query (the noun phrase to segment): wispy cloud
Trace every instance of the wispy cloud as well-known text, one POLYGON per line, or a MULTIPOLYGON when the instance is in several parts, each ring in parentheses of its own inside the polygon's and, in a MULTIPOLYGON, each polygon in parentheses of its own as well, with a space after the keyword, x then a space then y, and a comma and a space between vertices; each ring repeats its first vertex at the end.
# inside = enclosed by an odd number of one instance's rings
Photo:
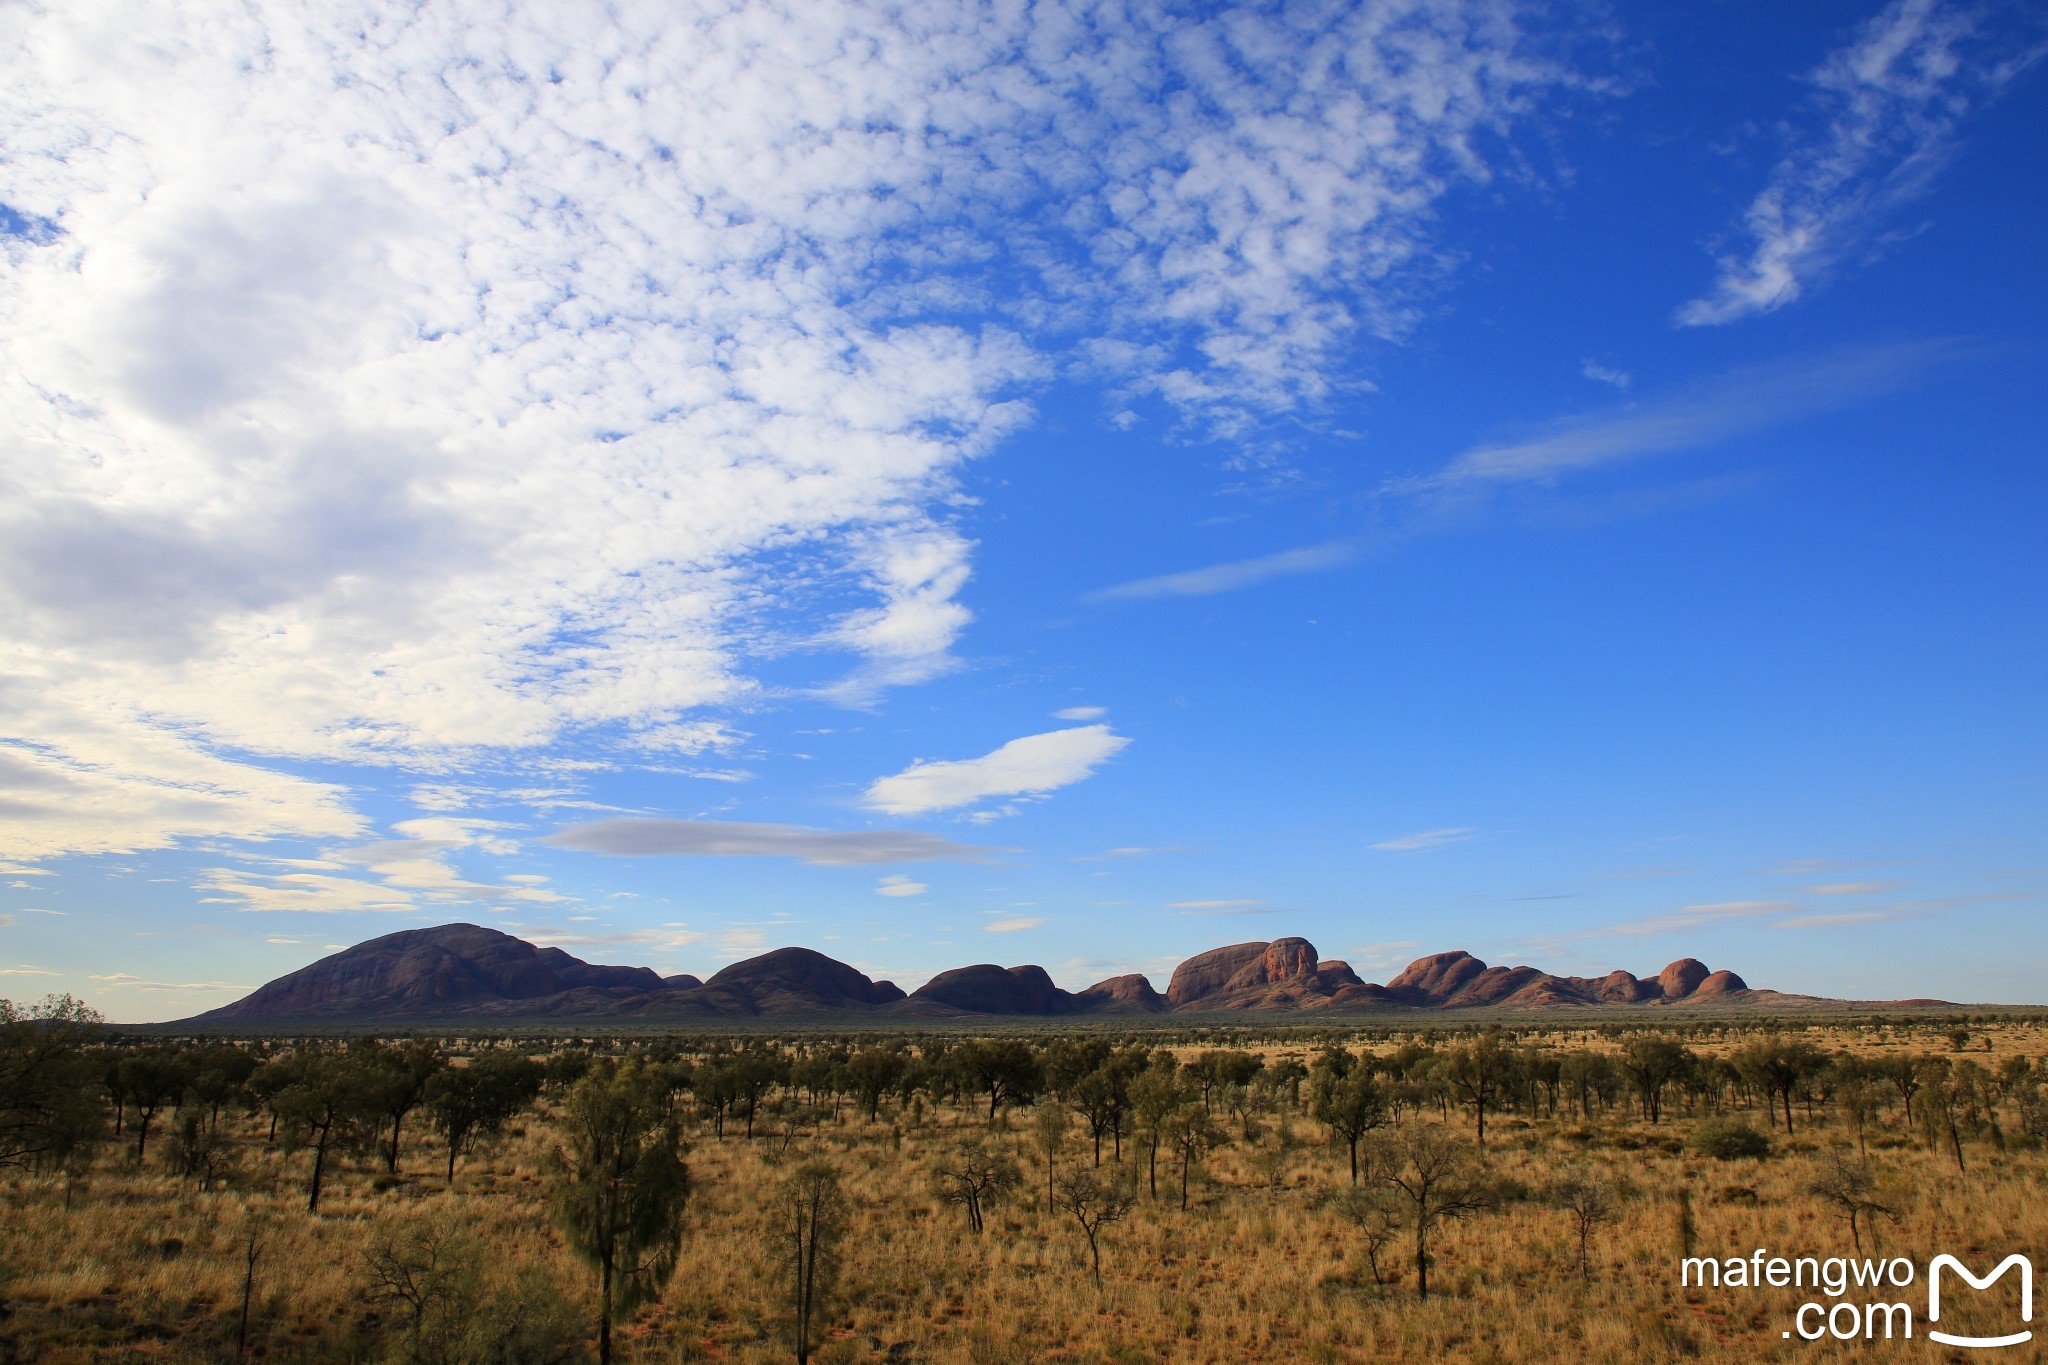
POLYGON ((1186 852, 1191 851, 1184 846, 1121 846, 1107 849, 1095 854, 1076 855, 1072 861, 1080 862, 1108 861, 1186 852))
POLYGON ((1633 377, 1629 372, 1605 365, 1591 359, 1584 359, 1581 365, 1581 372, 1584 378, 1622 390, 1627 390, 1633 382, 1633 377))
POLYGON ((1353 562, 1358 552, 1353 544, 1338 542, 1294 549, 1256 558, 1234 561, 1130 581, 1091 592, 1084 600, 1106 603, 1173 597, 1202 596, 1238 590, 1283 577, 1332 570, 1353 562))
POLYGON ((1046 922, 1042 917, 1004 917, 990 921, 982 925, 983 932, 994 933, 1010 933, 1027 931, 1041 927, 1046 922))
POLYGON ((943 860, 985 863, 998 850, 961 844, 940 836, 904 830, 828 831, 789 825, 646 818, 620 818, 567 826, 539 841, 560 848, 618 856, 790 857, 817 866, 848 866, 943 860))
POLYGON ((1431 851, 1469 840, 1477 831, 1471 827, 1449 827, 1429 830, 1373 843, 1368 847, 1377 851, 1400 853, 1410 853, 1431 851))
POLYGON ((1068 721, 1081 722, 1098 720, 1108 713, 1106 707, 1090 705, 1065 707, 1054 713, 1055 718, 1068 721))
POLYGON ((152 980, 125 973, 113 973, 102 975, 93 975, 87 978, 104 989, 134 990, 152 993, 217 992, 231 991, 244 992, 255 988, 251 985, 216 981, 206 982, 165 982, 152 980))
POLYGON ((1676 321, 1685 326, 1718 325, 1785 306, 1852 257, 1865 256, 1899 208, 1926 193, 1951 156, 1960 124, 1997 98, 2020 72, 2043 55, 2043 25, 2038 7, 1896 0, 1860 27, 1852 42, 1828 54, 1808 78, 1813 90, 1805 116, 1820 129, 1788 150, 1744 215, 1737 246, 1718 257, 1719 274, 1708 292, 1677 309, 1676 321))
POLYGON ((1905 884, 1897 881, 1866 881, 1817 884, 1801 887, 1801 891, 1811 894, 1827 896, 1855 896, 1875 894, 1895 889, 1905 884))
POLYGON ((1193 900, 1169 903, 1167 908, 1179 910, 1212 911, 1227 911, 1248 909, 1263 906, 1263 901, 1251 899, 1209 899, 1207 900, 1193 900))
POLYGON ((1734 370, 1690 389, 1637 402, 1592 417, 1570 420, 1528 440, 1470 448, 1452 460, 1439 473, 1390 485, 1389 492, 1417 495, 1448 492, 1492 484, 1542 482, 1648 456, 1698 449, 1798 419, 1842 408, 1908 384, 1934 365, 1964 353, 1966 347, 1950 340, 1853 347, 1734 370))
POLYGON ((911 897, 925 894, 929 889, 928 885, 902 875, 891 875, 882 878, 876 888, 876 893, 886 897, 911 897))
POLYGON ((1097 724, 1018 738, 977 759, 920 761, 899 773, 874 781, 862 797, 866 805, 896 816, 960 808, 993 797, 1036 796, 1082 781, 1131 742, 1105 725, 1097 724))

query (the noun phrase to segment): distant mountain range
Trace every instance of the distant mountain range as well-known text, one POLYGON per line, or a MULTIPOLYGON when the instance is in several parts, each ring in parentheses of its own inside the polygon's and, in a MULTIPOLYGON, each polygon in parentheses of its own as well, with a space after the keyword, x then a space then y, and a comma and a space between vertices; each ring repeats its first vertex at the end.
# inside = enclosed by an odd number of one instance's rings
POLYGON ((1162 996, 1142 974, 1113 977, 1077 993, 1059 989, 1042 967, 981 964, 944 971, 911 993, 808 948, 783 948, 730 965, 706 980, 689 975, 663 977, 648 968, 596 965, 487 927, 454 924, 389 934, 334 954, 184 1023, 196 1026, 266 1027, 271 1025, 374 1026, 390 1023, 470 1023, 490 1025, 563 1021, 652 1026, 732 1019, 918 1019, 1244 1013, 1310 1016, 1424 1009, 1582 1009, 1614 1006, 1812 1004, 1812 998, 1752 990, 1737 974, 1683 958, 1649 979, 1618 970, 1597 978, 1559 976, 1526 966, 1490 966, 1462 950, 1422 957, 1385 985, 1365 982, 1343 961, 1321 960, 1311 942, 1294 937, 1215 948, 1180 963, 1162 996))

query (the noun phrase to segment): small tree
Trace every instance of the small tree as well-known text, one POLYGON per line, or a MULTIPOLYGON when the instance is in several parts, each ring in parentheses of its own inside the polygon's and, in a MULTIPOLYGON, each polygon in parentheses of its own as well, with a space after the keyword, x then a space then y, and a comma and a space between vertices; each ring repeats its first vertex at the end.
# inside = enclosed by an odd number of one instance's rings
POLYGON ((1206 1152, 1228 1141, 1227 1134, 1217 1126, 1207 1111, 1187 1106, 1170 1115, 1165 1122, 1164 1139, 1177 1156, 1180 1166, 1180 1208, 1184 1212, 1188 1207, 1190 1171, 1193 1165, 1206 1152))
POLYGON ((799 1164, 779 1187, 773 1210, 775 1243, 780 1256, 791 1305, 790 1324, 799 1365, 808 1365, 839 1270, 838 1247, 847 1227, 847 1203, 834 1168, 821 1160, 799 1164))
POLYGON ((1349 1149, 1351 1183, 1359 1183, 1359 1146, 1368 1134, 1386 1124, 1389 1117, 1385 1087, 1366 1065, 1356 1065, 1339 1075, 1328 1069, 1318 1069, 1311 1114, 1329 1128, 1333 1139, 1343 1141, 1349 1149))
POLYGON ((1419 1299, 1428 1299, 1429 1238, 1441 1223, 1497 1206, 1498 1196, 1475 1159, 1472 1146, 1437 1124, 1412 1119, 1396 1129, 1373 1164, 1384 1183, 1405 1198, 1414 1234, 1414 1253, 1419 1299))
POLYGON ((275 1084, 270 1103, 283 1124, 287 1150, 309 1148, 314 1152, 308 1187, 308 1212, 317 1212, 327 1161, 334 1152, 356 1150, 365 1142, 373 1107, 365 1092, 362 1074, 354 1059, 343 1053, 303 1049, 266 1066, 275 1084))
POLYGON ((17 1007, 11 1000, 0 1000, 0 1167, 57 1162, 69 1169, 99 1138, 104 1127, 93 1081, 104 1077, 119 1109, 126 1107, 118 1076, 119 1068, 92 1051, 103 1035, 103 1020, 97 1012, 69 995, 53 995, 36 1005, 17 1007))
POLYGON ((1582 1165, 1569 1167, 1553 1184, 1549 1192, 1551 1200, 1570 1217, 1576 1246, 1575 1267, 1583 1280, 1591 1276, 1590 1242, 1598 1228, 1613 1221, 1618 1214, 1619 1200, 1614 1184, 1603 1175, 1582 1165))
POLYGON ((139 1165, 146 1157, 146 1144, 152 1121, 163 1108, 177 1106, 191 1078, 191 1072, 183 1056, 169 1047, 156 1046, 139 1049, 121 1060, 119 1071, 120 1082, 137 1114, 136 1159, 139 1165))
POLYGON ((419 1361, 446 1359, 467 1318, 477 1306, 481 1251, 473 1237, 465 1233, 444 1209, 420 1216, 383 1222, 374 1233, 362 1257, 370 1284, 370 1298, 398 1306, 405 1324, 409 1360, 419 1361))
POLYGON ((381 1143, 387 1172, 398 1173, 403 1121, 426 1100, 432 1080, 448 1066, 438 1047, 426 1040, 414 1039, 396 1046, 377 1047, 363 1058, 366 1091, 380 1118, 389 1124, 389 1140, 381 1143))
POLYGON ((453 1184, 458 1156, 471 1149, 479 1139, 499 1133, 505 1123, 528 1106, 538 1093, 544 1076, 542 1065, 510 1053, 486 1052, 465 1065, 442 1068, 429 1082, 425 1101, 432 1124, 440 1133, 448 1147, 447 1178, 453 1184))
POLYGON ((1057 1201, 1078 1223, 1087 1239, 1096 1289, 1100 1292, 1102 1287, 1099 1236, 1101 1227, 1120 1221, 1129 1214, 1136 1201, 1135 1194, 1120 1174, 1105 1180, 1092 1169, 1069 1172, 1058 1180, 1057 1201))
POLYGON ((951 1059, 960 1076, 975 1090, 988 1096, 988 1120, 992 1126, 1002 1106, 1030 1102, 1043 1087, 1043 1077, 1037 1058, 1028 1044, 1016 1039, 973 1040, 963 1043, 952 1051, 951 1059))
POLYGON ((1831 1147, 1821 1159, 1807 1186, 1809 1192, 1833 1208, 1848 1225, 1857 1254, 1862 1254, 1860 1228, 1864 1219, 1886 1218, 1895 1224, 1901 1219, 1896 1206, 1879 1198, 1878 1181, 1868 1161, 1860 1157, 1851 1158, 1844 1147, 1831 1147))
POLYGON ((1475 1115, 1477 1143, 1483 1152, 1485 1142, 1486 1116, 1489 1109, 1498 1107, 1504 1095, 1512 1089, 1519 1071, 1519 1059, 1516 1051, 1496 1029, 1488 1029, 1471 1042, 1448 1050, 1438 1068, 1439 1075, 1459 1102, 1472 1109, 1475 1115))
POLYGON ((1069 1143, 1070 1124, 1064 1107, 1056 1097, 1046 1094, 1033 1106, 1032 1135, 1046 1162, 1046 1210, 1049 1215, 1055 1211, 1055 1179, 1059 1157, 1069 1143))
POLYGON ((1653 1124, 1660 1122, 1664 1090, 1694 1064, 1694 1054, 1675 1040, 1657 1033, 1636 1033, 1625 1041, 1618 1062, 1619 1069, 1638 1093, 1645 1118, 1653 1124))
POLYGON ((978 1235, 984 1230, 984 1210, 1022 1182, 1022 1175, 1015 1160, 989 1143, 985 1138, 968 1138, 935 1162, 930 1175, 934 1191, 942 1201, 961 1205, 966 1210, 971 1230, 978 1235))
POLYGON ((567 1143, 550 1154, 549 1166, 556 1217, 572 1249, 598 1272, 600 1297, 599 1365, 609 1365, 614 1316, 658 1294, 671 1276, 679 1251, 682 1216, 691 1187, 680 1132, 654 1082, 639 1063, 597 1065, 571 1089, 562 1121, 567 1143))
POLYGON ((1392 1192, 1379 1184, 1353 1185, 1344 1188, 1329 1198, 1328 1204, 1332 1211, 1360 1233, 1368 1268, 1376 1290, 1398 1280, 1398 1273, 1388 1274, 1382 1270, 1380 1256, 1402 1231, 1401 1211, 1392 1192))
POLYGON ((1189 1097, 1176 1072, 1168 1067, 1154 1065, 1141 1073, 1131 1082, 1130 1095, 1132 1108, 1147 1139, 1148 1162, 1147 1167, 1148 1193, 1156 1199, 1156 1171, 1158 1155, 1169 1118, 1188 1102, 1189 1097))

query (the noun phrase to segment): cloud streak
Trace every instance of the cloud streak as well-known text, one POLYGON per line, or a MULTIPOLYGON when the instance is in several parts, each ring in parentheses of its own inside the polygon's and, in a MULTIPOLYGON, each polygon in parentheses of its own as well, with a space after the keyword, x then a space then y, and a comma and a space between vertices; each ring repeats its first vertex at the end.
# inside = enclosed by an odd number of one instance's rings
POLYGON ((1953 153, 1959 126, 1998 96, 2045 51, 2039 11, 1936 0, 1896 0, 1858 29, 1853 41, 1829 54, 1807 78, 1812 89, 1807 115, 1822 128, 1787 151, 1745 213, 1735 247, 1719 256, 1717 277, 1707 293, 1680 306, 1674 318, 1682 326, 1721 325, 1784 307, 1869 247, 1900 208, 1926 193, 1953 153))
POLYGON ((1357 547, 1347 543, 1329 543, 1130 581, 1091 592, 1084 600, 1101 604, 1162 598, 1203 596, 1239 590, 1284 577, 1327 571, 1345 566, 1357 558, 1357 547))
POLYGON ((1375 851, 1409 853, 1434 851, 1454 844, 1468 841, 1476 832, 1472 827, 1449 827, 1420 832, 1382 841, 1368 845, 1375 851))
POLYGON ((961 844, 940 836, 904 830, 834 832, 789 825, 646 818, 617 818, 568 826, 539 841, 560 848, 617 856, 789 857, 814 866, 852 866, 927 861, 987 862, 1000 850, 961 844))
POLYGON ((1734 370, 1691 389, 1632 404, 1586 419, 1570 421, 1523 441, 1474 447, 1457 456, 1435 475, 1390 485, 1389 491, 1420 495, 1454 492, 1492 485, 1545 482, 1650 456, 1703 448, 1778 425, 1846 407, 1912 382, 1933 366, 1965 354, 1966 347, 1950 340, 1856 347, 1734 370))

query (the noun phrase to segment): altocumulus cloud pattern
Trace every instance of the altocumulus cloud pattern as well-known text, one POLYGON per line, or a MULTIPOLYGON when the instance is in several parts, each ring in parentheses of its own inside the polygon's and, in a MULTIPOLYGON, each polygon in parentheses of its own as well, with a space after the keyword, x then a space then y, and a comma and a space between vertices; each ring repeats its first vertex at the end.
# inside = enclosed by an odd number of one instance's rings
POLYGON ((947 520, 957 469, 1032 420, 1032 392, 1065 372, 1213 434, 1317 401, 1343 346, 1401 332, 1439 262, 1431 208, 1451 186, 1489 178, 1488 148, 1542 89, 1583 85, 1506 3, 1239 7, 1202 19, 1151 6, 921 4, 507 6, 482 3, 140 6, 77 1, 0 15, 0 247, 0 419, 12 437, 0 468, 0 583, 10 632, 0 698, 0 776, 11 796, 0 857, 163 847, 186 837, 355 837, 367 828, 345 790, 279 761, 332 760, 433 768, 467 752, 535 750, 569 736, 645 756, 717 752, 737 736, 705 713, 760 693, 760 660, 804 650, 839 656, 817 686, 852 702, 951 668, 973 547, 947 520))

